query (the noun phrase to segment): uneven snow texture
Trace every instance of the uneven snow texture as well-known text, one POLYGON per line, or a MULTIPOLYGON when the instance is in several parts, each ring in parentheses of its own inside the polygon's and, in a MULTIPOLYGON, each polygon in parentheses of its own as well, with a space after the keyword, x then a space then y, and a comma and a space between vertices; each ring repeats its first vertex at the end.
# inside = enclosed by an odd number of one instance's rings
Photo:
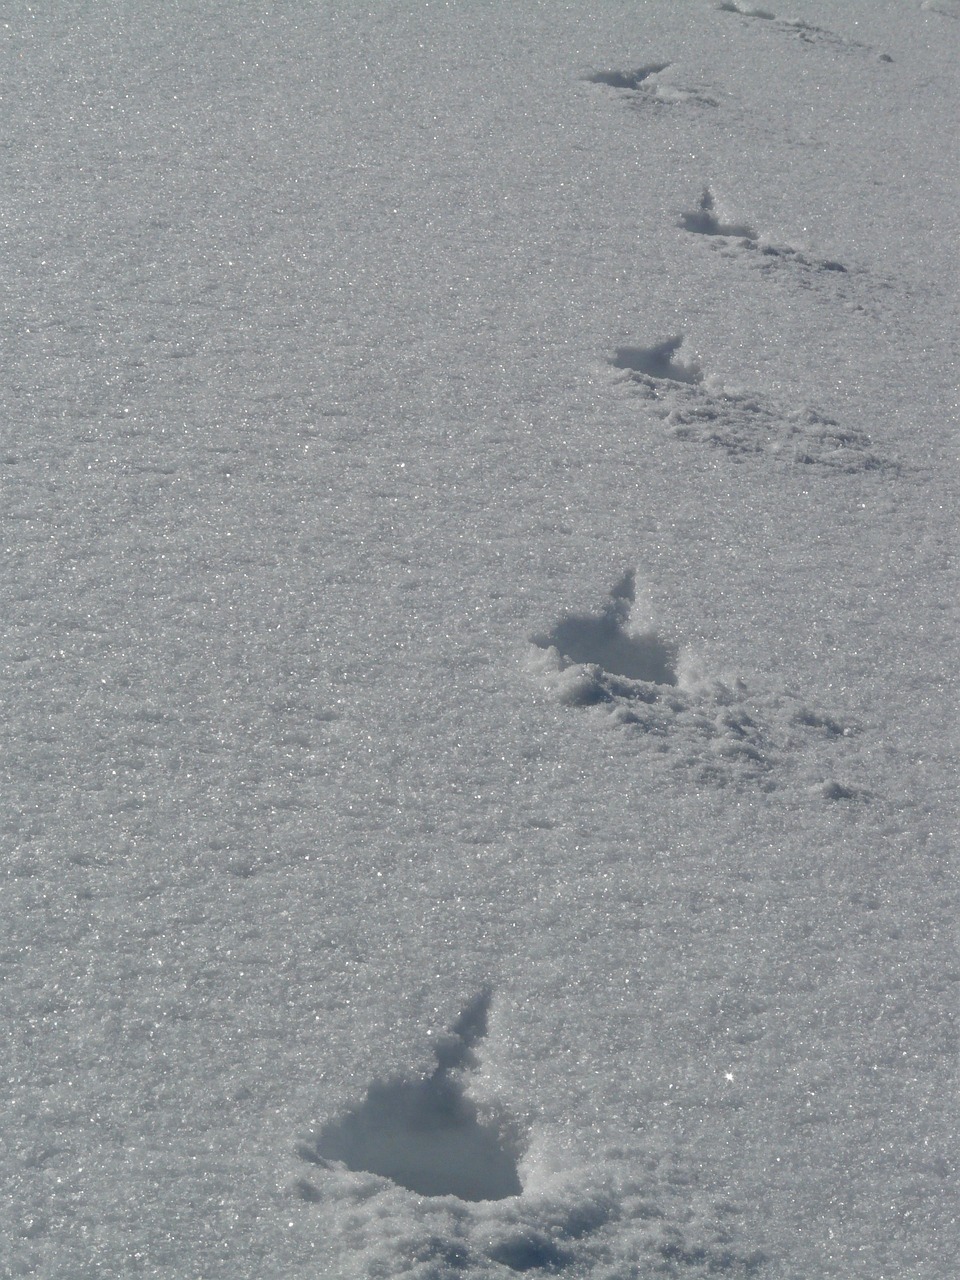
POLYGON ((960 21, 954 0, 796 0, 787 8, 709 0, 388 4, 14 3, 3 10, 2 684, 0 951, 3 1034, 0 1277, 415 1280, 554 1275, 579 1280, 758 1276, 768 1280, 954 1280, 958 1225, 958 438, 960 21))

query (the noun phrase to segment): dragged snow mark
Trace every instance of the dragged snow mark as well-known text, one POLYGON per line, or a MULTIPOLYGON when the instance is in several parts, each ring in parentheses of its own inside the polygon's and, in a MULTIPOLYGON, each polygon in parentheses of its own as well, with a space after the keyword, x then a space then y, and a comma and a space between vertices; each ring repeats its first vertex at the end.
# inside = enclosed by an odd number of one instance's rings
POLYGON ((806 728, 817 730, 828 737, 850 736, 852 729, 840 720, 804 706, 800 706, 795 713, 796 723, 806 728))
POLYGON ((691 1248, 679 1241, 671 1241, 661 1246, 660 1253, 669 1270, 666 1274, 680 1275, 676 1268, 683 1268, 684 1272, 699 1275, 742 1277, 757 1276, 765 1266, 767 1259, 762 1253, 745 1258, 732 1249, 712 1253, 702 1247, 691 1248))
MULTIPOLYGON (((821 44, 845 51, 858 51, 877 52, 864 43, 842 36, 837 33, 802 20, 792 19, 781 19, 772 10, 756 7, 743 7, 730 0, 723 0, 717 6, 718 11, 733 14, 748 20, 757 19, 770 23, 772 28, 783 34, 794 37, 809 45, 821 44)), ((892 61, 888 56, 883 55, 881 60, 892 61)))
POLYGON ((771 269, 783 263, 815 271, 822 271, 846 274, 848 269, 837 260, 829 259, 811 258, 796 248, 768 243, 749 241, 745 244, 746 248, 761 255, 761 259, 766 259, 758 264, 761 269, 771 269))
POLYGON ((682 363, 673 359, 682 344, 683 335, 670 338, 658 344, 647 347, 618 347, 610 362, 614 367, 644 379, 662 380, 690 384, 696 384, 702 381, 702 373, 697 362, 682 363))
POLYGON ((561 1247, 552 1240, 547 1232, 527 1229, 522 1231, 514 1231, 493 1243, 488 1251, 490 1260, 515 1272, 542 1271, 555 1274, 575 1262, 575 1255, 570 1249, 561 1247))
POLYGON ((742 8, 730 0, 723 0, 725 2, 719 3, 717 7, 719 11, 735 13, 742 16, 762 19, 767 20, 773 20, 777 17, 773 12, 759 8, 742 8))
POLYGON ((819 789, 819 794, 823 799, 831 802, 840 801, 866 801, 870 799, 870 794, 863 788, 849 786, 835 780, 831 780, 822 784, 819 789))
POLYGON ((868 434, 844 427, 834 419, 809 406, 789 409, 757 395, 730 391, 703 375, 698 364, 681 365, 673 358, 681 339, 673 339, 653 347, 619 347, 608 363, 625 372, 621 379, 650 403, 651 412, 658 416, 674 439, 720 449, 734 460, 765 456, 791 466, 808 466, 844 473, 897 469, 897 464, 874 453, 868 434))
POLYGON ((585 77, 589 83, 603 84, 616 89, 627 90, 637 90, 649 78, 665 70, 671 65, 666 62, 649 64, 630 71, 597 71, 585 77))
POLYGON ((894 469, 894 464, 872 451, 870 436, 862 432, 844 429, 833 419, 809 407, 787 411, 754 396, 720 391, 713 396, 697 402, 674 406, 666 415, 665 422, 674 439, 720 449, 737 462, 751 456, 763 455, 791 466, 810 467, 847 474, 894 469))
POLYGON ((960 0, 923 0, 921 7, 922 10, 957 19, 960 18, 960 0))
POLYGON ((615 1276, 751 1276, 760 1273, 767 1255, 740 1241, 739 1209, 726 1198, 712 1198, 700 1185, 698 1168, 680 1155, 659 1154, 623 1145, 597 1152, 596 1160, 586 1165, 564 1160, 565 1172, 535 1176, 525 1195, 468 1205, 445 1199, 421 1206, 415 1214, 384 1186, 345 1179, 329 1182, 322 1191, 300 1179, 291 1190, 299 1201, 323 1200, 327 1249, 342 1257, 344 1265, 336 1271, 362 1280, 412 1274, 451 1279, 455 1276, 567 1275, 589 1280, 615 1276))
POLYGON ((813 753, 812 776, 822 779, 826 768, 819 756, 832 756, 851 732, 839 720, 800 703, 795 696, 776 689, 753 689, 741 680, 711 680, 681 675, 679 647, 649 630, 630 625, 630 614, 635 601, 634 575, 630 573, 619 582, 599 615, 564 614, 550 631, 532 636, 529 666, 563 707, 605 709, 613 725, 634 734, 642 747, 667 758, 672 767, 692 772, 700 782, 720 786, 752 782, 769 791, 780 786, 781 764, 799 753, 813 753))
POLYGON ((326 1168, 339 1164, 352 1171, 376 1174, 422 1196, 454 1196, 467 1201, 499 1200, 523 1193, 516 1165, 520 1149, 516 1134, 499 1117, 484 1117, 465 1093, 466 1074, 479 1064, 474 1049, 485 1036, 492 993, 487 988, 469 1003, 435 1050, 437 1065, 431 1076, 421 1080, 389 1079, 372 1083, 363 1101, 346 1115, 323 1126, 312 1142, 298 1148, 303 1159, 326 1168))

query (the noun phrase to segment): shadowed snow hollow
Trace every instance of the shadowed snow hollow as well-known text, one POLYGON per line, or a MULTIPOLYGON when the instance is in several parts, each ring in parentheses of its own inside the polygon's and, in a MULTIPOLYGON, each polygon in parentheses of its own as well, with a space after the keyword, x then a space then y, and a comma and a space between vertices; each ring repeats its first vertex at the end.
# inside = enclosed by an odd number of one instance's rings
POLYGON ((495 1124, 484 1122, 475 1104, 466 1096, 464 1074, 479 1062, 472 1049, 486 1034, 491 993, 487 989, 470 1002, 436 1050, 437 1067, 429 1077, 419 1080, 394 1079, 374 1082, 358 1107, 322 1128, 313 1147, 301 1147, 300 1155, 314 1163, 338 1162, 352 1170, 377 1174, 423 1196, 453 1196, 470 1201, 496 1200, 519 1195, 523 1189, 518 1176, 516 1144, 506 1140, 495 1124))
POLYGON ((548 634, 533 637, 533 643, 544 649, 555 648, 564 664, 594 664, 610 675, 624 677, 629 680, 672 686, 677 684, 676 665, 678 653, 676 646, 666 643, 652 632, 633 634, 625 628, 635 597, 635 578, 628 572, 612 590, 609 602, 600 615, 564 615, 548 634))

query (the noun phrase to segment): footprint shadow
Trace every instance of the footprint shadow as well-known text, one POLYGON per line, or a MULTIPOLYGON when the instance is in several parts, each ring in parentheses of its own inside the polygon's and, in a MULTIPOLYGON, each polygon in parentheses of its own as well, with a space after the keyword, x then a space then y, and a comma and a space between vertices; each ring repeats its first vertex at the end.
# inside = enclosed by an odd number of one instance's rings
POLYGON ((610 361, 613 367, 648 377, 693 385, 701 384, 703 376, 699 366, 695 362, 684 364, 673 358, 683 342, 683 336, 676 336, 649 347, 618 347, 610 361))
POLYGON ((544 649, 553 647, 567 663, 596 665, 609 675, 660 685, 677 685, 677 648, 663 641, 655 633, 633 634, 624 629, 635 597, 635 579, 632 572, 624 575, 611 592, 610 599, 600 616, 572 614, 563 616, 549 633, 531 638, 533 643, 544 649))
POLYGON ((595 72, 583 78, 590 83, 603 84, 616 89, 629 90, 637 90, 649 78, 669 68, 670 64, 665 62, 648 64, 630 71, 622 71, 612 70, 595 72))
POLYGON ((696 209, 681 214, 680 223, 681 228, 691 233, 712 236, 724 236, 757 240, 757 232, 745 223, 725 223, 720 221, 715 212, 715 203, 710 190, 704 190, 696 209))
POLYGON ((454 1196, 467 1201, 499 1200, 520 1195, 523 1189, 518 1173, 519 1141, 496 1123, 485 1119, 465 1092, 465 1074, 479 1064, 473 1048, 485 1036, 492 993, 486 989, 469 1003, 436 1050, 437 1065, 431 1076, 417 1081, 398 1078, 374 1082, 357 1108, 323 1126, 312 1144, 304 1144, 299 1151, 301 1157, 324 1168, 339 1163, 352 1171, 374 1173, 422 1196, 454 1196))

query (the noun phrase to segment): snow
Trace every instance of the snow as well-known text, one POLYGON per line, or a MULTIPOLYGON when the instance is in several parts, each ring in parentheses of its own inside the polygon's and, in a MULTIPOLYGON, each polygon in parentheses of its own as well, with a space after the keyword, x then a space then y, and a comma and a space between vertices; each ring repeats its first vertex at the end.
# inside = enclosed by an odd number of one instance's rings
POLYGON ((776 10, 710 0, 494 5, 403 0, 386 5, 17 4, 4 11, 3 635, 2 818, 3 1128, 0 1275, 56 1277, 510 1277, 954 1277, 958 1247, 957 477, 960 185, 957 5, 945 0, 800 0, 776 10))

